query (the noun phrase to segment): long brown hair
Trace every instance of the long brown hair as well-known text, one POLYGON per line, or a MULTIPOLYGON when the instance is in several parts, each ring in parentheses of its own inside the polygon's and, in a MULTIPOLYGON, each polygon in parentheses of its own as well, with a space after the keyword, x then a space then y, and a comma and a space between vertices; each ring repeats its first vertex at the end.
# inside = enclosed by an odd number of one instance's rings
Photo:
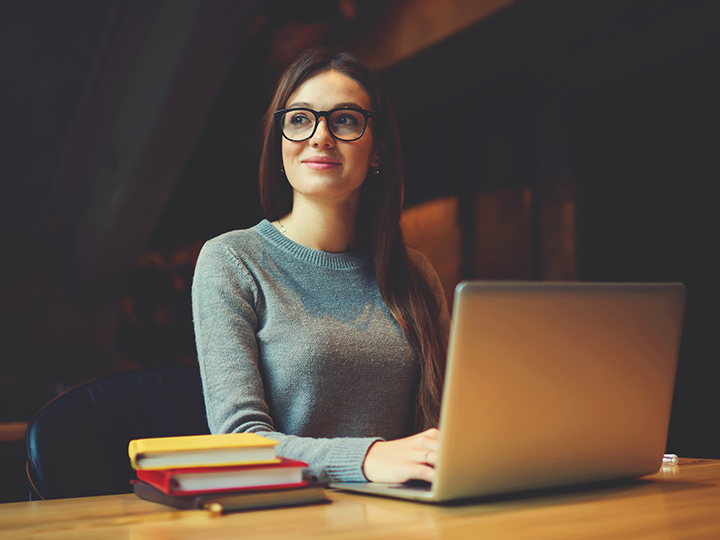
POLYGON ((440 329, 440 307, 427 280, 410 259, 402 235, 400 224, 404 185, 400 142, 393 108, 380 82, 356 57, 348 53, 332 54, 319 47, 303 52, 285 71, 277 85, 272 101, 263 119, 259 182, 261 204, 267 219, 274 221, 292 210, 292 188, 281 173, 281 135, 274 119, 274 112, 285 107, 289 98, 304 81, 321 72, 332 70, 349 76, 361 85, 372 100, 375 117, 372 129, 377 144, 380 167, 380 174, 368 174, 362 186, 357 226, 358 247, 372 254, 377 282, 384 302, 405 333, 418 355, 420 363, 420 381, 417 395, 415 426, 418 430, 438 425, 447 346, 447 338, 440 329))

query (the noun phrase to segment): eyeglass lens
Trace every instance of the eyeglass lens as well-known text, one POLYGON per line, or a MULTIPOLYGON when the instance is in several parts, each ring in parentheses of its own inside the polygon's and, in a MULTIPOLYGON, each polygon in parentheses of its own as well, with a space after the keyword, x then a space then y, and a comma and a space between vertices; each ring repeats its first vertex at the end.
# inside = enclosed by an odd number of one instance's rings
MULTIPOLYGON (((361 137, 365 129, 366 120, 364 115, 358 111, 339 109, 331 111, 326 118, 328 128, 337 139, 344 140, 355 140, 361 137)), ((306 109, 299 109, 286 113, 282 118, 281 123, 284 135, 292 141, 300 141, 308 139, 313 135, 316 128, 316 117, 313 110, 306 109)))

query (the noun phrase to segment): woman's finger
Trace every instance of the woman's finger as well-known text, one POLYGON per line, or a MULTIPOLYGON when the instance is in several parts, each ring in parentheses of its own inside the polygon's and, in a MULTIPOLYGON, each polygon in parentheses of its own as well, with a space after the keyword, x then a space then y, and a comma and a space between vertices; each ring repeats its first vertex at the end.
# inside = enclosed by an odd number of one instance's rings
POLYGON ((416 452, 416 461, 421 464, 429 465, 434 467, 437 460, 437 451, 428 449, 416 452))

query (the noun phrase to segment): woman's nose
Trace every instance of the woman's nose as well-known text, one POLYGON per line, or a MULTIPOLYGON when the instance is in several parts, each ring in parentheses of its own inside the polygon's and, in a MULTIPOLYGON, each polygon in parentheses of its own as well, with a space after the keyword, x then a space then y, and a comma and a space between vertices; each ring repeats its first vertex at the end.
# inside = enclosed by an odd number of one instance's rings
POLYGON ((335 140, 328 127, 327 122, 325 118, 321 118, 318 122, 315 132, 310 140, 310 144, 314 146, 318 146, 329 147, 334 145, 335 140))

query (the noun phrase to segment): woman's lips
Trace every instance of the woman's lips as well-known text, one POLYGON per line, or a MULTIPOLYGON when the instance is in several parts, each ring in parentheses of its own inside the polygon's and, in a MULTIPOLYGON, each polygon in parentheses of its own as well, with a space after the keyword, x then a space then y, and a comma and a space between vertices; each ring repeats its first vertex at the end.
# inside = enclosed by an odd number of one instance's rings
POLYGON ((303 164, 312 169, 317 170, 325 170, 334 168, 342 166, 340 162, 336 162, 329 158, 317 157, 319 158, 310 158, 303 161, 303 164))

